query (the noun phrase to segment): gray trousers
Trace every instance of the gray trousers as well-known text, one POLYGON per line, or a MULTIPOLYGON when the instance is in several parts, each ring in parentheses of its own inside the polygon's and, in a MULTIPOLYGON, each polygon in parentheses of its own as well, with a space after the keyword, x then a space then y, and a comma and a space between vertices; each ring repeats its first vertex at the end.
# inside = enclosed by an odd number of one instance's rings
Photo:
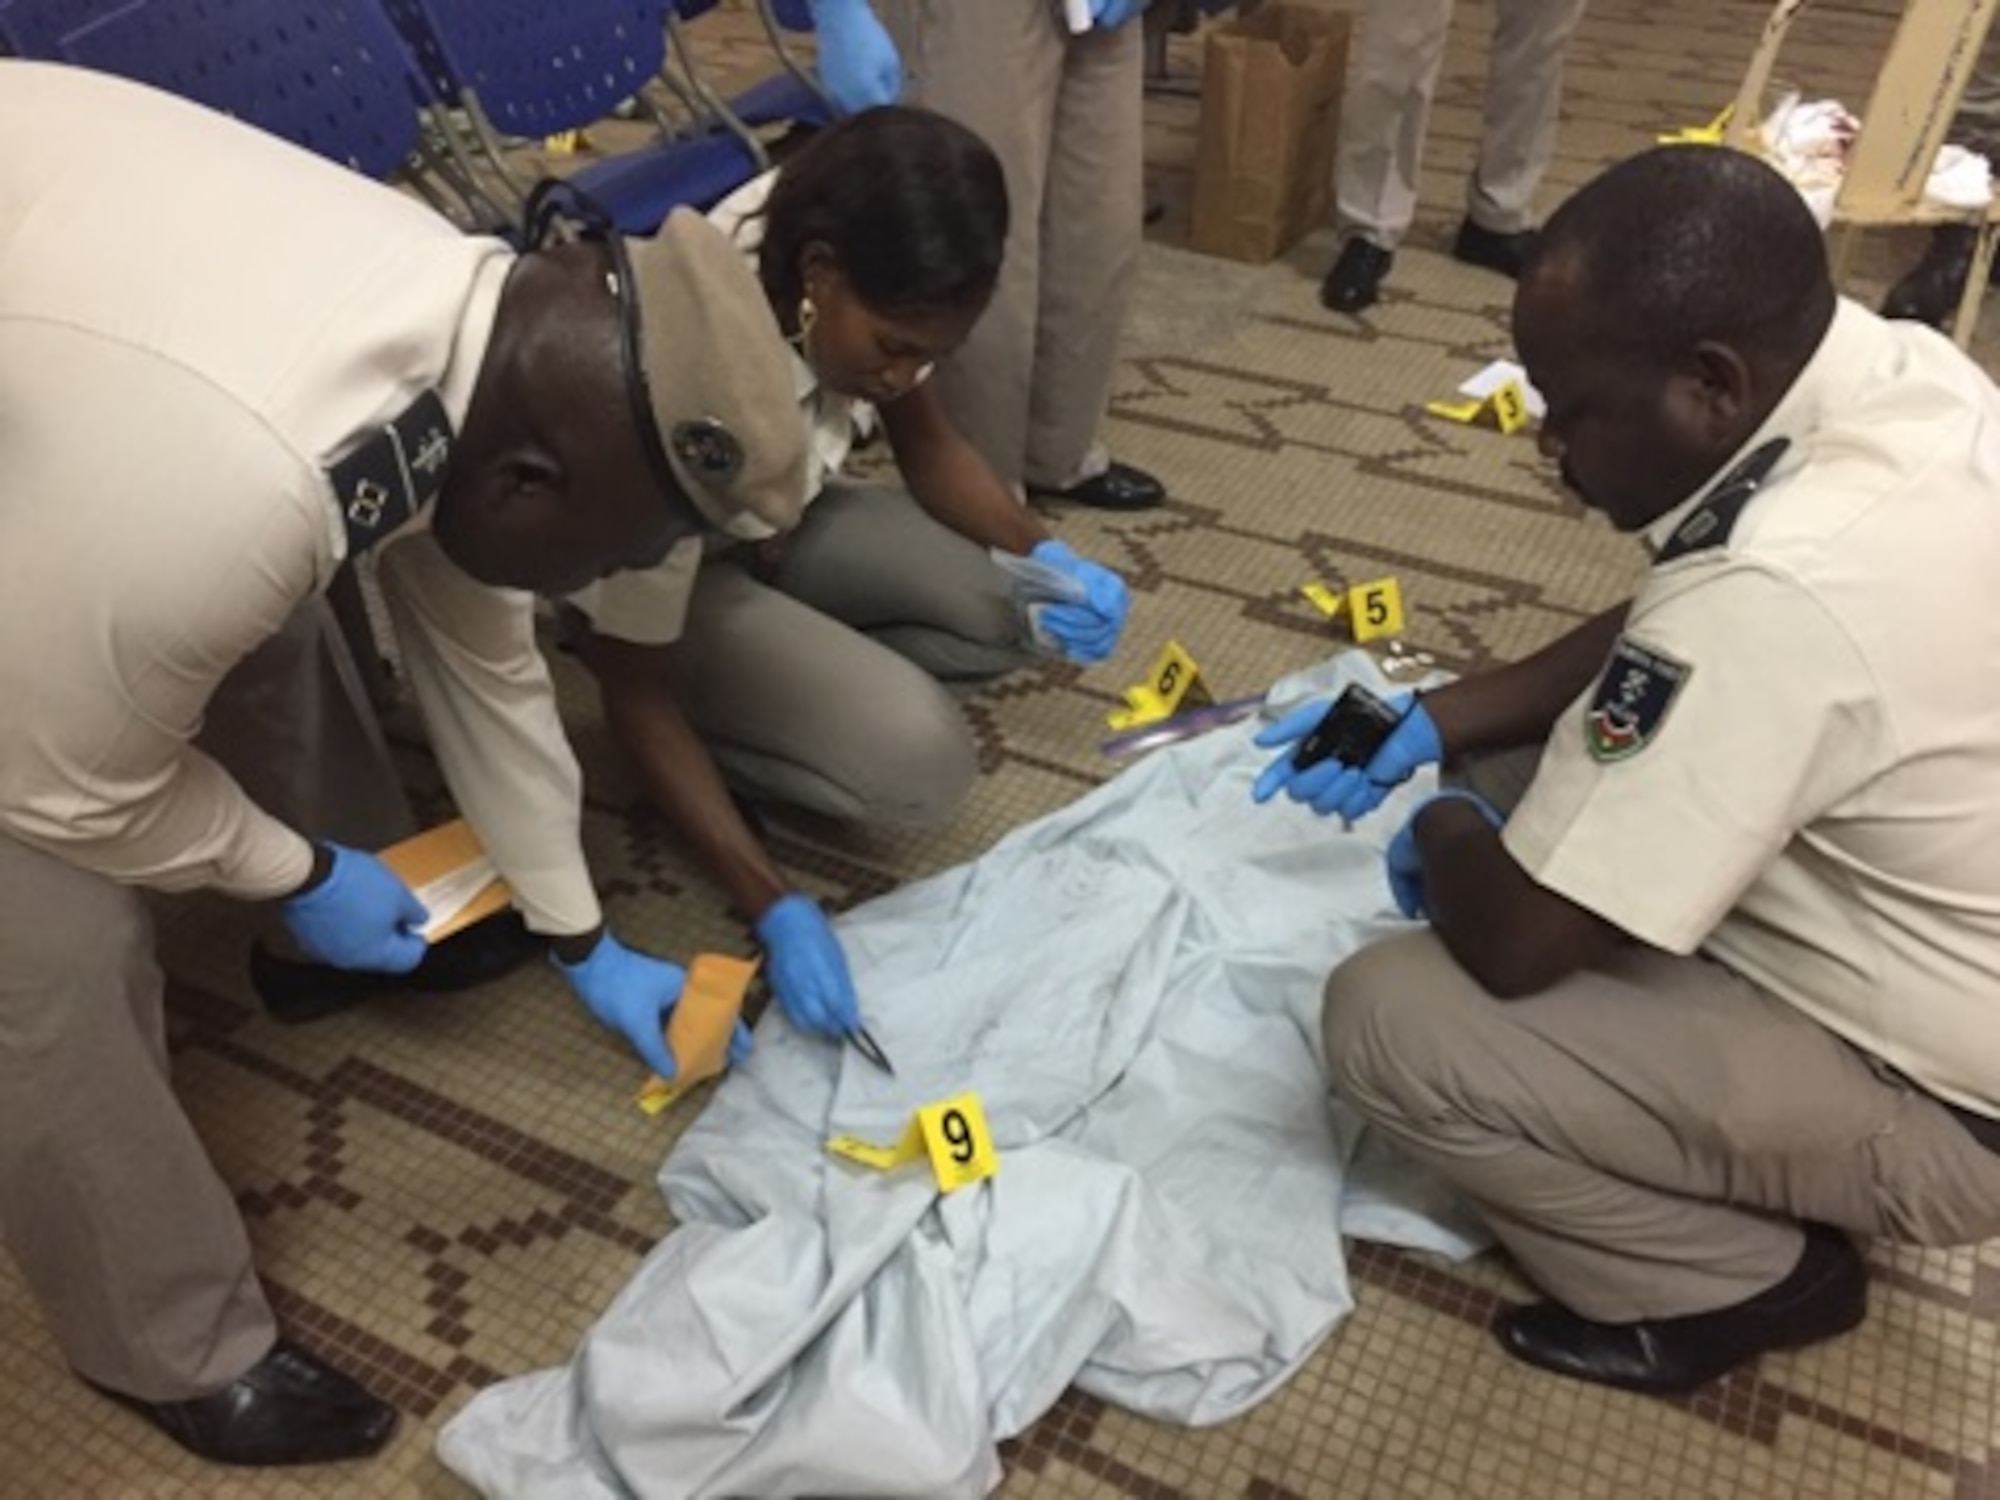
MULTIPOLYGON (((1453 0, 1369 0, 1357 55, 1351 65, 1336 158, 1337 224, 1341 239, 1362 238, 1388 250, 1396 246, 1414 218, 1422 150, 1453 11, 1453 0)), ((1554 151, 1565 48, 1584 11, 1585 0, 1493 0, 1494 28, 1477 160, 1467 189, 1466 214, 1475 224, 1498 233, 1515 233, 1534 226, 1533 199, 1554 151)))
MULTIPOLYGON (((225 1386, 264 1355, 277 1333, 237 1207, 173 1091, 150 915, 138 892, 0 834, 0 1232, 69 1365, 100 1385, 148 1400, 184 1400, 225 1386)), ((317 600, 236 669, 212 701, 202 740, 270 812, 301 829, 369 847, 404 836, 413 825, 351 660, 326 604, 317 600)))
POLYGON ((1007 483, 1059 488, 1102 469, 1105 460, 1095 441, 1108 401, 1142 238, 1143 192, 1143 27, 1138 18, 1113 31, 1072 37, 1060 26, 1052 0, 881 0, 877 8, 896 39, 911 77, 910 98, 968 125, 991 145, 1003 165, 1012 211, 1000 286, 969 339, 937 372, 938 388, 953 421, 1007 483))
POLYGON ((936 522, 900 489, 836 484, 817 498, 763 580, 729 552, 706 559, 696 581, 684 634, 670 664, 677 700, 732 784, 754 795, 857 822, 936 823, 951 817, 976 779, 979 753, 964 713, 940 682, 977 682, 1033 660, 1021 639, 1008 582, 981 547, 936 522))
POLYGON ((1948 139, 1986 156, 2000 170, 2000 23, 1990 29, 1979 56, 1969 76, 1948 139))
POLYGON ((1531 998, 1503 1003, 1482 990, 1429 930, 1401 935, 1360 951, 1333 972, 1325 992, 1325 1049, 1336 1091, 1409 1153, 1448 1180, 1477 1209, 1529 1278, 1563 1305, 1598 1321, 1621 1322, 1709 1311, 1737 1303, 1783 1279, 1802 1251, 1801 1219, 1819 1220, 1856 1233, 1930 1245, 1968 1244, 2000 1234, 2000 1152, 1986 1149, 1943 1104, 1790 1006, 1705 958, 1674 956, 1637 944, 1531 998))

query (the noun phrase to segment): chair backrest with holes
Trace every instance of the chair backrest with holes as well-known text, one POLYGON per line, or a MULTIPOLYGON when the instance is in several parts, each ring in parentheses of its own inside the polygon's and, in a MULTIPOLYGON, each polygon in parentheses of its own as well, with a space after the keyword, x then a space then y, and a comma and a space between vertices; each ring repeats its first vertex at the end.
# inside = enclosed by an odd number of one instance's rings
POLYGON ((418 141, 417 108, 429 97, 403 44, 373 0, 316 0, 316 4, 265 0, 0 0, 0 37, 24 56, 67 62, 145 82, 237 117, 372 177, 388 177, 407 162, 418 141))
POLYGON ((598 122, 641 91, 664 67, 666 48, 661 0, 388 0, 388 9, 402 31, 417 40, 416 50, 432 80, 450 82, 452 94, 469 86, 488 117, 503 133, 537 139, 598 122))

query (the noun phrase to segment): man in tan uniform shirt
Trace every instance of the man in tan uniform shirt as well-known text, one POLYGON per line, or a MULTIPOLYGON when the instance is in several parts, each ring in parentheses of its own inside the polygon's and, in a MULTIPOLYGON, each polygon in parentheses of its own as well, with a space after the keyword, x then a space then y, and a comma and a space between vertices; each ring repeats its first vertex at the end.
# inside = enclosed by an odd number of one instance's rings
POLYGON ((683 978, 678 966, 626 950, 607 934, 579 842, 580 781, 533 636, 532 596, 654 561, 681 538, 746 512, 778 525, 795 519, 804 460, 783 346, 763 295, 727 240, 690 214, 647 241, 564 244, 518 257, 498 240, 466 238, 420 204, 225 118, 136 85, 69 68, 0 60, 0 138, 63 143, 0 156, 0 817, 0 1230, 72 1368, 208 1458, 240 1463, 304 1462, 366 1454, 388 1438, 394 1411, 278 1335, 233 1201, 172 1093, 147 910, 133 888, 212 891, 276 902, 307 955, 348 968, 406 971, 422 956, 422 905, 376 858, 287 827, 193 742, 211 699, 234 668, 282 631, 356 552, 374 567, 449 786, 534 928, 593 1014, 670 1072, 659 1028, 683 978))
POLYGON ((1646 539, 1655 563, 1638 595, 1522 663, 1445 686, 1423 700, 1449 760, 1545 742, 1519 805, 1498 788, 1505 759, 1467 763, 1471 784, 1423 803, 1388 849, 1397 903, 1430 926, 1361 951, 1328 980, 1325 1047, 1338 1090, 1468 1197, 1549 1302, 1509 1310, 1496 1330, 1512 1355, 1560 1374, 1649 1392, 1683 1392, 1762 1352, 1840 1334, 1865 1315, 1866 1269, 1849 1235, 1952 1245, 2000 1234, 2000 610, 2000 394, 1977 368, 1931 330, 1885 321, 1833 294, 1819 233, 1794 190, 1749 156, 1695 146, 1653 151, 1606 172, 1551 219, 1514 304, 1516 343, 1549 408, 1540 443, 1585 502, 1646 539))

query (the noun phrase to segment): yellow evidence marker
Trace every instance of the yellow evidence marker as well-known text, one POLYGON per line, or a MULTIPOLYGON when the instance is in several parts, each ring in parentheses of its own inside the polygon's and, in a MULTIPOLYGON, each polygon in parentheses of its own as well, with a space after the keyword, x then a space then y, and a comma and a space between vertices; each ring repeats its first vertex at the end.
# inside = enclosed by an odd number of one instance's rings
POLYGON ((1344 603, 1344 595, 1321 582, 1315 581, 1301 586, 1299 592, 1327 618, 1332 619, 1338 615, 1344 603))
POLYGON ((665 1038, 678 1070, 673 1081, 652 1074, 635 1097, 640 1108, 649 1115, 657 1115, 693 1085, 722 1072, 727 1064, 728 1048, 751 980, 759 967, 759 960, 704 953, 690 963, 683 991, 668 1021, 665 1038))
POLYGON ((1733 116, 1734 102, 1726 106, 1705 125, 1686 127, 1659 134, 1655 139, 1659 145, 1723 145, 1733 116))
POLYGON ((511 894, 469 824, 461 818, 413 836, 380 851, 378 857, 411 888, 430 914, 422 933, 427 943, 435 943, 510 906, 511 894))
POLYGON ((847 1134, 831 1137, 824 1148, 832 1154, 878 1171, 889 1171, 927 1156, 941 1192, 947 1194, 997 1174, 1000 1165, 977 1093, 968 1092, 918 1108, 895 1145, 884 1147, 847 1134))
POLYGON ((1399 583, 1394 577, 1354 585, 1348 592, 1349 616, 1357 643, 1400 634, 1405 626, 1399 583))
POLYGON ((1531 419, 1526 393, 1518 380, 1509 379, 1500 383, 1488 396, 1458 400, 1427 401, 1425 410, 1431 414, 1468 425, 1487 422, 1504 434, 1512 434, 1526 427, 1531 419))
POLYGON ((1155 659, 1145 680, 1123 691, 1125 706, 1108 714, 1107 723, 1115 730, 1124 730, 1156 722, 1171 716, 1183 706, 1203 705, 1212 701, 1197 664, 1190 654, 1175 641, 1170 640, 1155 659))

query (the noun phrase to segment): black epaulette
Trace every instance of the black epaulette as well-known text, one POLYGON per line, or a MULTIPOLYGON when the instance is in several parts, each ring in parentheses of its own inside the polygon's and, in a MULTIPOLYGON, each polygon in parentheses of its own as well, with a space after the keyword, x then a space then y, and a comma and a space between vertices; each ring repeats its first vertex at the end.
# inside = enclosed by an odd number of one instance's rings
POLYGON ((345 527, 349 559, 357 556, 404 524, 424 506, 435 500, 443 487, 455 437, 449 416, 436 390, 426 390, 395 419, 369 435, 325 470, 345 527))
POLYGON ((1770 473, 1790 445, 1790 439, 1778 436, 1760 445, 1718 481, 1669 538, 1653 561, 1655 566, 1725 544, 1748 502, 1759 492, 1770 473))

